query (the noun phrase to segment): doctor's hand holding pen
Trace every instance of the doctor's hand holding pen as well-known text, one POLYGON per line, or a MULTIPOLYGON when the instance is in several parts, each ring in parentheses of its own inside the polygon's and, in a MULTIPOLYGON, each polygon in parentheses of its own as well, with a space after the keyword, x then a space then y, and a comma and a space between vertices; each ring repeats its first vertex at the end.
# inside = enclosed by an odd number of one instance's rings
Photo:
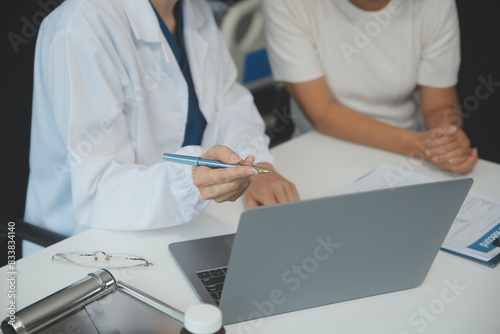
POLYGON ((199 190, 203 200, 213 200, 219 203, 227 201, 234 201, 245 193, 245 203, 248 208, 300 200, 295 185, 276 172, 272 164, 264 163, 254 166, 255 157, 249 156, 243 159, 228 147, 216 145, 199 157, 183 156, 172 154, 164 154, 164 160, 191 165, 193 165, 193 183, 199 190))

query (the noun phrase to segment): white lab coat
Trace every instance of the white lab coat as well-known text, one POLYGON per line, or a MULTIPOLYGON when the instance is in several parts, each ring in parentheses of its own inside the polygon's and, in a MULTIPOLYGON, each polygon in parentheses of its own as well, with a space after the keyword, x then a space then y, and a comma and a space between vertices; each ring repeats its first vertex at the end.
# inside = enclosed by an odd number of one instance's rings
POLYGON ((206 2, 198 0, 184 0, 185 41, 191 70, 201 109, 208 123, 201 146, 181 147, 184 136, 188 104, 187 85, 170 48, 160 29, 158 21, 148 0, 67 0, 44 20, 39 32, 36 51, 29 183, 25 217, 28 221, 66 235, 71 235, 90 227, 117 230, 134 230, 159 228, 188 222, 208 205, 192 182, 191 167, 161 161, 164 152, 199 155, 215 144, 227 145, 244 157, 252 153, 261 162, 273 162, 268 149, 268 139, 264 133, 264 124, 248 91, 235 82, 236 70, 206 2))

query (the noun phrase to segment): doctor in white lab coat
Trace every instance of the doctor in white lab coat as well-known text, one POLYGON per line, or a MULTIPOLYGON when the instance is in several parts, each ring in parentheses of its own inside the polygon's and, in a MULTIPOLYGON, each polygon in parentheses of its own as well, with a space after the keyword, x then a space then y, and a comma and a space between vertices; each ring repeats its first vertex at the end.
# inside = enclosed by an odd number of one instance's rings
POLYGON ((28 221, 68 236, 88 228, 120 230, 135 230, 159 228, 185 223, 206 208, 211 199, 218 202, 235 200, 245 192, 247 207, 299 200, 295 186, 274 170, 263 122, 248 91, 236 82, 236 70, 207 4, 199 0, 182 0, 183 33, 180 38, 184 44, 199 107, 206 123, 200 144, 184 146, 189 104, 188 84, 161 27, 164 23, 172 33, 178 28, 174 11, 175 0, 67 0, 44 20, 39 32, 36 50, 29 182, 25 217, 28 221), (257 175, 252 167, 213 169, 162 162, 162 153, 174 153, 199 156, 231 163, 254 163, 272 169, 273 173, 257 175))

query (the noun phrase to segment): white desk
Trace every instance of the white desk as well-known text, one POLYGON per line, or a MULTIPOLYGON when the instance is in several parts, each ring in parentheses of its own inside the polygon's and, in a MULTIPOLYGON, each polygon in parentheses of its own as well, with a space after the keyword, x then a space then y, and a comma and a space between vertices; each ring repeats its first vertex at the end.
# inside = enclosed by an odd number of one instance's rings
MULTIPOLYGON (((487 267, 440 251, 423 284, 414 289, 392 293, 310 309, 267 318, 257 323, 246 323, 227 326, 227 333, 356 333, 411 334, 415 333, 462 334, 500 334, 500 269, 487 267)), ((51 256, 57 252, 102 250, 108 252, 123 252, 141 255, 154 263, 153 267, 143 270, 112 270, 115 277, 181 310, 185 310, 199 301, 177 267, 167 248, 169 243, 182 240, 235 232, 243 207, 240 200, 234 203, 211 204, 206 212, 187 225, 167 229, 143 232, 115 232, 90 230, 63 241, 38 253, 18 261, 16 279, 16 303, 20 309, 84 277, 91 269, 51 262, 51 256)), ((273 149, 277 160, 277 167, 284 175, 295 183, 303 199, 316 197, 353 181, 384 162, 403 167, 406 171, 410 168, 421 174, 440 180, 458 177, 438 170, 429 164, 391 153, 349 143, 321 135, 315 132, 309 132, 273 149)), ((470 175, 474 180, 473 191, 500 199, 500 165, 481 160, 470 175)), ((8 301, 6 282, 8 268, 0 268, 0 303, 2 310, 0 318, 4 318, 8 301)))

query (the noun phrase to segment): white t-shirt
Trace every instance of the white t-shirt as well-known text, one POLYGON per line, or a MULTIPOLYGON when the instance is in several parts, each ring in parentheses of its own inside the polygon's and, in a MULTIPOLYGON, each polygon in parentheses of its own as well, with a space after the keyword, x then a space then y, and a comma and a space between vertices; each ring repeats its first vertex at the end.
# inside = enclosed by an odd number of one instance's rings
POLYGON ((372 12, 364 11, 347 0, 264 0, 264 9, 266 17, 266 33, 270 60, 275 80, 287 82, 305 82, 325 76, 334 95, 341 104, 392 125, 409 129, 417 129, 416 113, 418 109, 413 97, 418 85, 440 88, 455 86, 460 60, 458 19, 454 0, 391 0, 384 9, 372 12))

